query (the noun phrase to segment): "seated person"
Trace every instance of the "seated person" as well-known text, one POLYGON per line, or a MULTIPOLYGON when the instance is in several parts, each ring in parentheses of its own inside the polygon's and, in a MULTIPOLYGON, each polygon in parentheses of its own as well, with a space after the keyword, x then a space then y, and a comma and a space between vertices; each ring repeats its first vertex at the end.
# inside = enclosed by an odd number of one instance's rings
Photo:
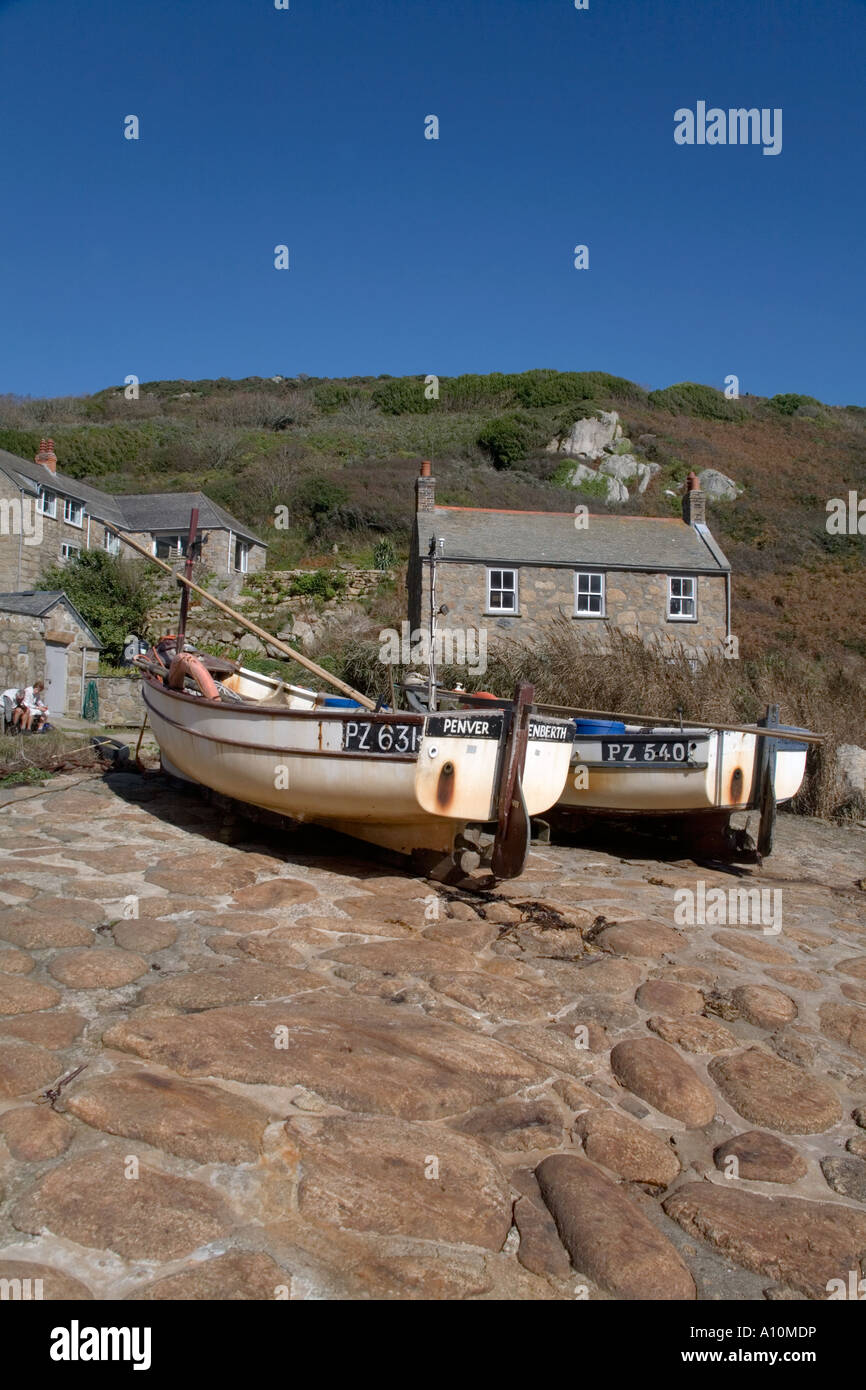
POLYGON ((24 703, 27 708, 29 720, 26 726, 33 732, 40 732, 47 725, 49 708, 43 703, 42 696, 44 688, 44 682, 36 682, 31 686, 26 687, 24 693, 24 703))
POLYGON ((29 713, 25 701, 25 689, 12 687, 2 693, 4 722, 20 729, 29 727, 29 713))

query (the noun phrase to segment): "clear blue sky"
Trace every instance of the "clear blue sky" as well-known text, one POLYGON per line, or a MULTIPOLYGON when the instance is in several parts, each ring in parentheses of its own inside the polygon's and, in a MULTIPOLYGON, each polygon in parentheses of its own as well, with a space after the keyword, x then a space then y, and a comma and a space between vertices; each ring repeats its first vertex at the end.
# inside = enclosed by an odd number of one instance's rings
POLYGON ((802 391, 833 403, 866 403, 864 360, 864 86, 865 0, 595 0, 582 12, 569 0, 292 0, 288 11, 253 0, 0 0, 0 390, 35 395, 92 392, 134 373, 140 378, 489 372, 543 367, 607 370, 655 387, 687 378, 719 385, 734 372, 744 392, 802 391), (701 101, 721 107, 783 108, 783 149, 775 158, 754 147, 676 146, 673 111, 701 101), (590 270, 574 270, 572 247, 589 245, 590 270), (290 246, 290 271, 272 268, 277 243, 290 246), (439 116, 439 142, 424 140, 424 117, 439 116), (123 139, 123 119, 140 117, 140 140, 123 139))

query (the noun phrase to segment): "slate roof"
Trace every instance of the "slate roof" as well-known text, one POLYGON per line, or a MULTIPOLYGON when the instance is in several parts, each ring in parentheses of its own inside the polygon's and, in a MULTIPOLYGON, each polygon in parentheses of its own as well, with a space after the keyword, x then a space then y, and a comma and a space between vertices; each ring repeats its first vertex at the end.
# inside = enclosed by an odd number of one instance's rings
POLYGON ((730 571, 729 563, 706 527, 695 528, 680 519, 590 514, 586 529, 576 529, 574 513, 510 511, 438 506, 431 512, 418 512, 416 518, 418 552, 422 558, 428 554, 431 535, 445 544, 436 554, 445 560, 460 560, 490 564, 524 564, 577 567, 583 566, 660 571, 680 570, 715 573, 730 571))
POLYGON ((0 611, 36 616, 42 616, 54 606, 58 600, 66 596, 62 591, 23 591, 14 593, 0 593, 0 611))
POLYGON ((125 519, 116 498, 88 484, 62 474, 59 470, 53 475, 42 465, 22 459, 0 449, 0 469, 12 478, 15 483, 35 495, 39 485, 83 503, 87 512, 98 520, 107 521, 120 526, 125 525, 125 519))
POLYGON ((0 612, 4 612, 36 617, 43 617, 55 607, 58 602, 63 602, 90 637, 94 648, 101 649, 102 645, 95 633, 63 591, 21 591, 12 593, 0 593, 0 612))
POLYGON ((266 544, 246 526, 201 492, 161 493, 117 496, 116 501, 124 516, 127 529, 131 531, 188 531, 191 510, 196 506, 199 510, 199 526, 203 529, 225 529, 261 545, 266 544))
POLYGON ((157 493, 138 495, 114 496, 79 480, 71 478, 59 471, 52 475, 42 464, 31 462, 0 449, 0 468, 16 485, 35 495, 39 485, 83 503, 86 511, 95 518, 129 531, 184 531, 188 529, 190 512, 195 505, 199 508, 199 524, 202 529, 225 529, 263 546, 268 545, 242 523, 202 493, 157 493))

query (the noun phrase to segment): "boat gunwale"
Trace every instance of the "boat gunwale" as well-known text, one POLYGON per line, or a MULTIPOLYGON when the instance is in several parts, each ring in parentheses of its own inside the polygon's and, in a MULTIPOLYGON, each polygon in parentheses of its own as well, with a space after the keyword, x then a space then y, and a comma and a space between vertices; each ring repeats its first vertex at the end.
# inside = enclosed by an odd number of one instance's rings
MULTIPOLYGON (((292 757, 320 757, 343 758, 359 761, 391 762, 415 764, 418 760, 418 754, 399 754, 361 750, 327 749, 317 748, 311 749, 275 747, 238 740, 192 728, 172 718, 151 704, 143 694, 144 702, 149 712, 159 719, 193 738, 200 738, 223 746, 265 754, 292 757)), ((216 702, 208 701, 210 707, 216 702)))
MULTIPOLYGON (((262 707, 261 703, 239 699, 228 702, 172 689, 146 671, 142 681, 142 694, 148 684, 168 696, 211 709, 259 715, 263 717, 283 717, 353 721, 360 719, 372 722, 385 722, 394 721, 411 725, 423 724, 428 715, 413 711, 369 711, 361 708, 354 710, 330 706, 322 706, 307 710, 276 706, 262 707)), ((501 712, 497 705, 491 712, 501 712)))

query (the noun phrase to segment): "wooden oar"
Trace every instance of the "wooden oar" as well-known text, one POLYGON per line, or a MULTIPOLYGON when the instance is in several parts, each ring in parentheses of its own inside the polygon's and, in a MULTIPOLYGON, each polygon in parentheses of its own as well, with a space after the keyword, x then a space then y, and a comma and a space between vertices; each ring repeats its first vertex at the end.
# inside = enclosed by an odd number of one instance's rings
MULTIPOLYGON (((674 727, 674 721, 669 717, 603 712, 536 702, 534 709, 541 713, 558 716, 591 718, 635 723, 667 728, 674 727)), ((682 720, 683 726, 692 729, 767 735, 767 727, 759 725, 736 725, 706 722, 698 720, 682 720)), ((807 732, 794 732, 773 728, 772 736, 780 740, 818 744, 826 742, 826 736, 807 732)), ((463 703, 488 704, 487 700, 474 695, 470 692, 447 690, 441 687, 438 694, 458 699, 463 703)))
MULTIPOLYGON (((669 718, 628 714, 615 714, 549 705, 538 704, 535 708, 544 713, 638 723, 669 728, 674 727, 674 721, 669 718)), ((768 730, 765 726, 753 725, 734 725, 719 723, 708 723, 697 720, 683 720, 682 725, 686 728, 703 729, 726 732, 767 735, 768 730)), ((819 744, 825 742, 827 736, 805 732, 792 732, 772 727, 772 737, 790 741, 819 744)))
POLYGON ((215 597, 148 551, 144 546, 114 526, 106 523, 106 528, 132 549, 175 578, 178 582, 197 594, 285 656, 297 662, 319 678, 368 710, 375 711, 377 705, 366 696, 353 688, 297 650, 270 634, 237 611, 215 597))

